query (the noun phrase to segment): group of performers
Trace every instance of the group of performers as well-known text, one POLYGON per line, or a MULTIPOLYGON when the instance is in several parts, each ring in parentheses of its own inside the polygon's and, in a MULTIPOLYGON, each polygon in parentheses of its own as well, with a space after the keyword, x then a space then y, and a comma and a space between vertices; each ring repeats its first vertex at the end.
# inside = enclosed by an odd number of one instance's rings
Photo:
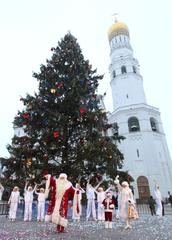
MULTIPOLYGON (((32 217, 32 211, 33 195, 34 193, 38 195, 37 217, 37 221, 51 222, 55 224, 57 232, 62 233, 67 226, 68 222, 67 217, 67 213, 69 205, 69 197, 73 199, 72 207, 73 211, 72 215, 73 221, 79 221, 81 216, 82 208, 81 204, 82 194, 86 192, 87 201, 86 220, 88 221, 92 214, 93 220, 105 223, 105 228, 112 228, 112 214, 116 208, 116 218, 125 220, 126 224, 125 229, 132 228, 131 224, 131 220, 139 218, 137 213, 132 192, 129 186, 128 182, 125 181, 120 184, 119 180, 119 176, 117 176, 114 182, 114 185, 111 186, 105 191, 102 185, 102 181, 100 181, 96 187, 93 187, 89 179, 86 186, 86 190, 82 189, 78 182, 74 187, 70 181, 68 181, 66 173, 61 173, 58 178, 55 178, 46 171, 45 170, 43 174, 46 181, 45 188, 40 187, 37 184, 33 187, 26 182, 24 193, 25 210, 24 211, 24 221, 31 221, 32 217), (46 215, 45 214, 45 203, 46 199, 49 195, 50 191, 50 198, 46 215), (97 215, 95 204, 96 194, 97 196, 97 215)), ((8 202, 10 206, 9 213, 9 220, 15 222, 18 203, 20 202, 20 195, 19 188, 15 186, 12 192, 8 202)))
MULTIPOLYGON (((24 201, 25 205, 24 216, 24 221, 31 221, 32 219, 32 211, 33 197, 34 193, 38 195, 38 199, 37 216, 37 220, 40 221, 44 221, 45 209, 45 204, 46 196, 45 198, 44 188, 40 188, 38 193, 37 184, 33 189, 32 186, 28 186, 28 183, 26 183, 24 191, 24 201)), ((16 186, 15 186, 12 191, 10 197, 8 201, 9 206, 10 204, 9 213, 9 220, 11 221, 15 221, 16 217, 17 207, 18 207, 18 203, 20 203, 20 195, 19 188, 16 186)))

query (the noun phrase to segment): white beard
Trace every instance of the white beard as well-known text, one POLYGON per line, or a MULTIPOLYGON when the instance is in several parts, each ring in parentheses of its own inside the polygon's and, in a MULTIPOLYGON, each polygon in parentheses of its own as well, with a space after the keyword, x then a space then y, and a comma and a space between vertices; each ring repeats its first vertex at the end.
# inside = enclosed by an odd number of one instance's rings
POLYGON ((56 198, 58 198, 58 199, 63 197, 63 196, 65 192, 70 186, 70 182, 66 179, 57 179, 56 182, 56 198))

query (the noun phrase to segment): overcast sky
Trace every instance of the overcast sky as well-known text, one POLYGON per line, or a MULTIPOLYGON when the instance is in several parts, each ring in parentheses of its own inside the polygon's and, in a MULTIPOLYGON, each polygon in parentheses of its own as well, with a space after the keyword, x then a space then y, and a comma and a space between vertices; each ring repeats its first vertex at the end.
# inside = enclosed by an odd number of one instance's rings
POLYGON ((12 122, 18 110, 23 108, 20 101, 20 96, 24 97, 27 92, 31 94, 38 89, 36 79, 32 78, 32 71, 39 71, 39 67, 41 63, 45 63, 46 58, 50 58, 52 52, 50 51, 51 47, 55 47, 60 39, 69 31, 77 38, 86 59, 89 59, 94 68, 97 68, 99 74, 106 74, 99 87, 99 93, 107 92, 105 103, 108 110, 112 112, 112 102, 110 84, 110 79, 108 69, 110 61, 109 52, 109 45, 107 35, 107 31, 114 20, 112 16, 113 13, 119 13, 118 20, 126 23, 129 27, 131 43, 134 51, 134 55, 138 60, 140 64, 140 70, 143 77, 145 94, 146 94, 148 104, 159 108, 170 151, 172 155, 172 116, 170 103, 172 102, 172 78, 171 74, 172 64, 171 58, 172 54, 172 16, 171 12, 172 8, 172 0, 0 0, 0 81, 1 85, 0 90, 0 156, 4 157, 9 155, 5 146, 10 143, 13 135, 13 129, 12 122))

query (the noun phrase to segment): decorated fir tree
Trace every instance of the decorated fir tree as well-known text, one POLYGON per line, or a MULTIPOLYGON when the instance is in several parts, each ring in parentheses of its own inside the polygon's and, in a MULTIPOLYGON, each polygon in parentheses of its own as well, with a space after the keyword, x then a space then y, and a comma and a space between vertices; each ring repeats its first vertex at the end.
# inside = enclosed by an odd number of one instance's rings
POLYGON ((23 110, 18 112, 14 120, 14 128, 21 129, 24 131, 24 135, 14 135, 11 145, 7 147, 11 157, 8 159, 2 159, 3 164, 6 168, 4 175, 7 177, 13 176, 19 180, 27 178, 39 179, 43 169, 47 169, 53 174, 57 175, 61 172, 65 172, 70 176, 71 180, 77 180, 83 178, 87 178, 91 173, 106 174, 114 177, 117 170, 122 166, 123 156, 117 147, 116 142, 124 138, 118 135, 118 126, 108 124, 105 110, 101 106, 101 99, 97 93, 98 82, 104 77, 96 74, 96 70, 93 70, 88 60, 84 59, 81 49, 76 40, 69 32, 59 43, 57 47, 51 49, 52 53, 51 59, 47 61, 46 65, 41 64, 39 73, 34 73, 33 76, 39 83, 39 88, 37 93, 32 96, 28 94, 24 97, 20 99, 24 105, 23 110))

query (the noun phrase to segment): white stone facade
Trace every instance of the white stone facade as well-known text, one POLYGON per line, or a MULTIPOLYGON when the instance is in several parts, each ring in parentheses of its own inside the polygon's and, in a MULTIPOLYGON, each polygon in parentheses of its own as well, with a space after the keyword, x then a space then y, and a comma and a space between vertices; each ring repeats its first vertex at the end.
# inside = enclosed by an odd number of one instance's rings
POLYGON ((110 39, 110 51, 111 63, 109 68, 110 72, 113 103, 113 111, 109 116, 109 123, 117 122, 119 127, 119 133, 127 138, 119 144, 119 148, 124 155, 124 163, 123 170, 128 170, 130 175, 135 179, 133 184, 135 191, 135 198, 145 198, 154 193, 155 182, 159 184, 162 195, 164 198, 168 196, 168 191, 172 192, 172 163, 168 149, 165 134, 163 128, 159 110, 158 109, 147 104, 143 86, 143 80, 140 74, 138 61, 133 56, 133 52, 131 47, 128 32, 128 36, 118 35, 110 39))

